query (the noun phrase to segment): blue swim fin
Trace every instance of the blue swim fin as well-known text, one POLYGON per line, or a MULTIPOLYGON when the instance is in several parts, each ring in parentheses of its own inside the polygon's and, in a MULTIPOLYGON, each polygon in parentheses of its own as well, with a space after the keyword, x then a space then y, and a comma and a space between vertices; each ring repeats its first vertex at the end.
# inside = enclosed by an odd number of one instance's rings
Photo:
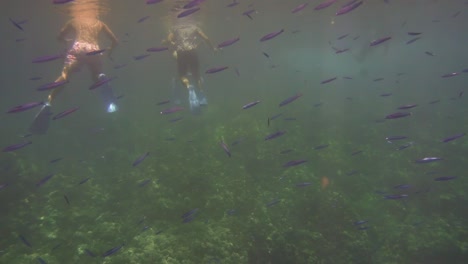
POLYGON ((47 103, 42 106, 40 110, 36 115, 29 129, 29 132, 33 134, 45 134, 49 128, 50 118, 52 114, 50 111, 50 105, 51 104, 47 103))
MULTIPOLYGON (((110 81, 104 84, 100 87, 99 87, 102 99, 103 99, 106 109, 107 113, 112 113, 118 110, 117 103, 116 105, 116 100, 117 100, 113 92, 112 87, 110 84, 110 81)), ((107 78, 105 74, 100 74, 99 77, 99 81, 104 80, 107 78)))

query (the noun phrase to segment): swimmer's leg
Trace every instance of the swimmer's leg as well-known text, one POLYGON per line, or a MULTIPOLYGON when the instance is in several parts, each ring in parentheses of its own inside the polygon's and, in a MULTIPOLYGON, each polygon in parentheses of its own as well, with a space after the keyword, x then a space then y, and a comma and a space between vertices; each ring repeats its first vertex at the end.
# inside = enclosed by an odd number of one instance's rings
MULTIPOLYGON (((33 134, 45 134, 47 131, 49 126, 50 118, 52 114, 50 110, 51 104, 54 99, 63 89, 66 85, 62 85, 54 89, 49 95, 47 102, 42 106, 40 110, 36 115, 30 127, 29 128, 29 132, 33 134)), ((77 61, 73 61, 72 63, 66 63, 62 71, 61 75, 57 78, 55 82, 69 81, 69 75, 77 66, 77 61)))
POLYGON ((92 75, 93 82, 104 82, 104 84, 97 88, 100 90, 102 100, 104 101, 105 108, 108 113, 112 113, 118 110, 117 104, 116 103, 117 99, 113 92, 112 85, 111 87, 111 82, 108 78, 102 71, 102 65, 100 59, 96 56, 95 59, 89 62, 88 65, 92 75))

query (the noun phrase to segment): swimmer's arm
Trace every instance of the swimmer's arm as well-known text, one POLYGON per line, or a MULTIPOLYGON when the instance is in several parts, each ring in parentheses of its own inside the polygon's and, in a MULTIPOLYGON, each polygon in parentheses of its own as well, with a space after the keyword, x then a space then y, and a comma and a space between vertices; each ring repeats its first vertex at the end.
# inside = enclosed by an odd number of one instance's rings
POLYGON ((200 30, 197 31, 200 36, 202 37, 205 42, 210 48, 211 49, 215 51, 216 51, 216 49, 211 42, 204 32, 203 32, 200 30))
POLYGON ((163 44, 168 43, 173 46, 175 45, 174 39, 174 35, 173 32, 170 32, 168 36, 167 35, 167 39, 164 39, 162 42, 163 44))
POLYGON ((117 46, 118 44, 118 40, 114 33, 113 33, 107 25, 103 23, 103 29, 108 38, 112 41, 111 45, 109 49, 111 50, 117 46))
POLYGON ((58 41, 64 42, 66 41, 65 37, 70 33, 72 32, 73 28, 71 21, 70 19, 64 26, 63 26, 58 36, 57 37, 58 41))

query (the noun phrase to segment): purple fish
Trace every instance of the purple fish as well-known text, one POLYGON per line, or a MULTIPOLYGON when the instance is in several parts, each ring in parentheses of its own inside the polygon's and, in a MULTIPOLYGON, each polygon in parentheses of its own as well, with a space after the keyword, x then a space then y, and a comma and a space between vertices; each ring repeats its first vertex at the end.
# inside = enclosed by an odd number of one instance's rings
POLYGON ((358 1, 356 0, 351 0, 347 2, 340 7, 342 8, 346 8, 344 7, 350 6, 356 2, 358 1))
POLYGON ((93 84, 89 87, 89 90, 93 90, 103 85, 108 83, 113 80, 117 78, 118 77, 113 77, 109 78, 105 77, 105 78, 99 80, 93 84))
POLYGON ((279 137, 285 134, 287 132, 285 131, 279 131, 275 132, 266 136, 264 140, 266 141, 274 139, 279 137))
POLYGON ((301 182, 303 183, 298 183, 294 186, 301 188, 306 187, 312 185, 312 183, 308 182, 301 182))
POLYGON ((37 88, 36 90, 41 91, 45 91, 49 90, 54 89, 67 83, 69 82, 66 80, 61 80, 63 81, 58 81, 45 84, 37 88))
POLYGON ((442 142, 445 143, 458 139, 466 135, 464 134, 466 133, 460 133, 462 134, 457 134, 443 139, 442 142))
POLYGON ((389 35, 388 37, 384 37, 370 42, 370 46, 375 46, 387 41, 391 39, 391 38, 389 35))
POLYGON ((326 1, 321 3, 314 8, 314 10, 319 10, 324 9, 330 6, 336 2, 338 0, 326 0, 326 1))
POLYGON ((20 143, 11 145, 6 147, 1 151, 5 152, 9 152, 17 150, 29 145, 33 143, 31 141, 27 141, 27 142, 20 143))
POLYGON ((266 204, 267 207, 271 207, 275 205, 280 203, 282 201, 278 198, 276 198, 266 204))
POLYGON ((319 150, 324 149, 330 146, 328 145, 330 144, 322 144, 324 145, 319 145, 314 147, 313 149, 315 150, 319 150))
POLYGON ((244 15, 248 17, 249 17, 249 19, 253 20, 253 19, 250 15, 255 12, 257 11, 255 9, 251 9, 249 10, 248 10, 242 13, 242 15, 244 15))
POLYGON ((184 108, 183 107, 175 106, 174 107, 168 108, 160 112, 160 114, 167 115, 165 114, 170 114, 178 112, 184 110, 184 108))
POLYGON ((69 114, 73 113, 79 109, 79 107, 74 107, 69 109, 68 109, 54 116, 52 119, 55 120, 62 118, 69 115, 69 114))
POLYGON ((337 79, 337 77, 332 77, 334 78, 330 78, 325 80, 320 83, 323 84, 329 83, 337 79))
POLYGON ((457 72, 453 72, 451 73, 445 74, 440 77, 444 78, 448 78, 453 77, 459 75, 459 73, 457 72))
POLYGON ((75 1, 73 0, 53 0, 52 3, 55 4, 64 4, 69 3, 75 1))
POLYGON ((145 160, 149 155, 151 153, 147 152, 146 153, 138 157, 132 164, 133 167, 135 167, 145 160))
POLYGON ((51 55, 41 56, 33 59, 32 62, 33 63, 42 63, 56 60, 61 58, 64 56, 61 54, 57 55, 51 55))
POLYGON ((19 235, 19 237, 23 243, 27 246, 32 248, 32 246, 30 242, 22 235, 19 235))
POLYGON ((393 141, 406 139, 408 137, 406 136, 390 136, 385 138, 390 144, 393 141))
POLYGON ((141 60, 151 55, 149 54, 141 54, 143 55, 134 56, 134 60, 141 60))
POLYGON ((293 160, 289 161, 282 165, 286 168, 299 165, 304 163, 308 161, 307 160, 301 159, 299 160, 293 160))
POLYGON ((270 40, 276 37, 285 31, 283 30, 285 29, 281 29, 281 30, 264 35, 261 39, 260 37, 260 42, 264 42, 265 41, 270 40))
POLYGON ((141 23, 148 19, 150 16, 145 16, 141 18, 137 21, 137 23, 141 23))
POLYGON ((406 117, 411 115, 411 113, 409 112, 396 112, 391 114, 390 114, 385 117, 385 119, 394 119, 406 117))
POLYGON ((232 45, 240 40, 240 37, 235 37, 237 38, 230 39, 220 43, 217 47, 220 48, 222 48, 232 45))
POLYGON ((162 2, 164 0, 146 0, 146 4, 150 5, 148 4, 154 4, 162 2))
POLYGON ((105 49, 98 49, 100 50, 96 50, 89 52, 87 52, 86 55, 89 56, 99 55, 105 52, 107 50, 105 49))
POLYGON ((25 111, 36 107, 45 103, 43 102, 30 102, 25 104, 19 105, 9 109, 7 112, 8 113, 17 113, 25 111))
POLYGON ((182 18, 190 15, 198 11, 199 10, 201 9, 198 7, 195 8, 186 10, 182 12, 177 15, 177 18, 182 18))
POLYGON ((389 200, 393 200, 402 199, 408 197, 408 195, 406 194, 395 194, 393 195, 385 195, 384 198, 389 200))
POLYGON ((205 0, 193 0, 189 2, 183 6, 183 9, 190 9, 196 6, 197 6, 203 2, 205 0))
POLYGON ((7 183, 2 183, 4 184, 0 184, 0 190, 2 190, 9 186, 9 184, 7 183))
POLYGON ((259 103, 260 103, 259 99, 258 101, 251 102, 246 104, 242 106, 242 109, 247 109, 252 107, 258 104, 259 103))
POLYGON ((161 101, 156 104, 158 105, 163 105, 171 102, 169 101, 171 100, 163 100, 165 101, 161 101))
POLYGON ((50 174, 46 176, 40 180, 36 183, 36 187, 40 187, 50 180, 54 175, 55 174, 50 174))
POLYGON ((207 74, 211 74, 223 71, 229 68, 228 66, 221 66, 219 67, 214 67, 209 69, 204 72, 207 74))
POLYGON ((420 39, 422 37, 417 37, 415 38, 414 38, 406 42, 407 45, 412 43, 420 39))
POLYGON ((151 47, 153 48, 149 48, 145 51, 150 52, 159 52, 168 50, 168 47, 151 47))
POLYGON ((337 16, 346 14, 350 12, 360 6, 363 2, 364 1, 360 1, 355 3, 343 6, 342 8, 338 10, 336 14, 337 16))
POLYGON ((285 106, 286 105, 296 100, 303 95, 301 94, 303 93, 299 93, 286 99, 282 101, 279 105, 279 107, 285 106))
POLYGON ((438 177, 433 180, 435 181, 447 181, 452 180, 458 178, 455 176, 441 176, 443 177, 438 177))
POLYGON ((416 36, 422 34, 421 32, 407 32, 408 35, 412 36, 416 36))
POLYGON ((220 145, 228 156, 231 157, 231 153, 227 145, 222 141, 221 140, 220 145))
POLYGON ((17 28, 23 31, 25 30, 18 24, 20 23, 15 22, 13 19, 9 18, 10 22, 17 28))
POLYGON ((293 14, 298 12, 302 10, 306 7, 307 7, 308 3, 307 2, 302 4, 301 4, 297 6, 291 10, 291 14, 292 12, 293 14))
POLYGON ((421 159, 415 160, 415 163, 423 164, 428 163, 439 161, 443 160, 442 158, 438 157, 426 157, 421 159))
POLYGON ((408 105, 403 105, 399 107, 397 108, 401 110, 402 110, 414 108, 415 107, 419 105, 416 104, 406 104, 408 105))
POLYGON ((112 255, 118 252, 125 244, 122 244, 122 245, 112 248, 108 250, 102 254, 102 257, 107 257, 112 255))

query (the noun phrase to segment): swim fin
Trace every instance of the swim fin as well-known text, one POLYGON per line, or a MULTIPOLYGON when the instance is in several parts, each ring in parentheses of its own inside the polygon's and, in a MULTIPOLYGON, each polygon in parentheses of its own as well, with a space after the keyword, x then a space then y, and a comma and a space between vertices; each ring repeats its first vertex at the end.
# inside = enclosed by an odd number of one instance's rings
POLYGON ((195 91, 195 87, 193 85, 189 85, 188 88, 189 94, 189 98, 190 110, 191 108, 192 112, 196 112, 199 108, 200 104, 198 97, 195 91))
POLYGON ((47 132, 49 125, 50 121, 50 117, 52 114, 50 111, 50 105, 51 104, 47 103, 42 106, 40 110, 36 115, 29 129, 29 132, 33 134, 44 134, 47 132))
MULTIPOLYGON (((112 113, 118 110, 118 108, 116 104, 116 100, 117 100, 113 92, 112 87, 110 84, 110 80, 108 81, 107 81, 99 88, 101 93, 101 96, 104 102, 106 109, 107 113, 112 113)), ((105 81, 107 77, 106 76, 105 74, 100 74, 99 76, 99 80, 101 81, 105 81)))

